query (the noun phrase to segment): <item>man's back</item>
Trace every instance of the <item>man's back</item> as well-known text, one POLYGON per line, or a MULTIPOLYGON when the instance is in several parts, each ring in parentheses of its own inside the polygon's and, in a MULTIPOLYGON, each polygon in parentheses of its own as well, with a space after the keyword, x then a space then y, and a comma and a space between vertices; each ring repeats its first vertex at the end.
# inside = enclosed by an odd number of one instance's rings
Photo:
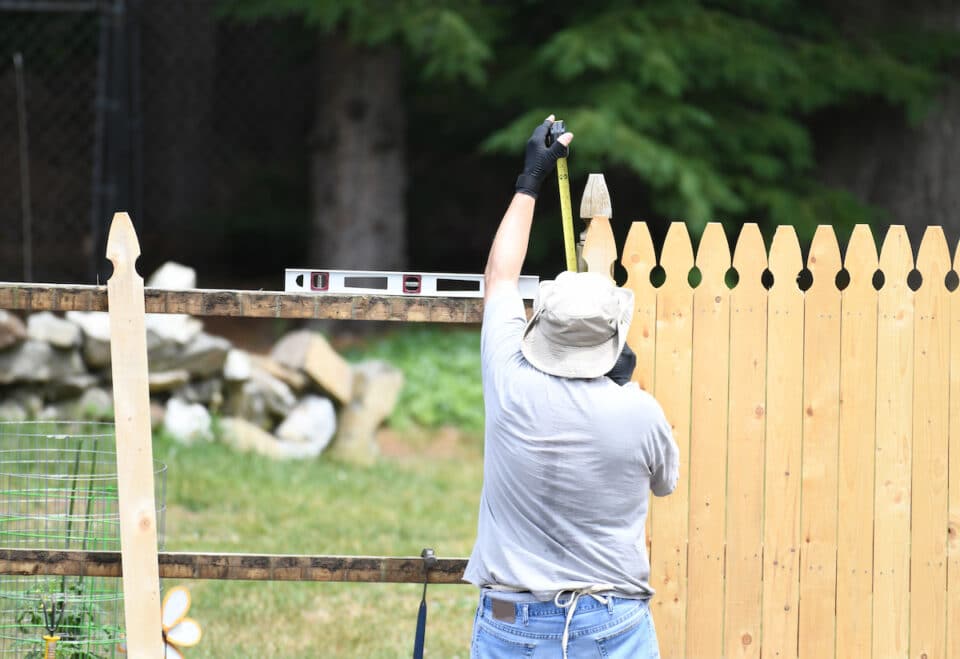
POLYGON ((477 585, 494 585, 532 592, 540 600, 550 599, 558 592, 605 585, 621 596, 647 598, 652 594, 644 534, 649 490, 664 496, 676 486, 676 453, 669 427, 657 402, 633 383, 621 387, 608 378, 574 379, 553 377, 531 366, 520 352, 520 340, 526 321, 520 296, 507 291, 487 301, 481 346, 486 417, 485 472, 477 540, 465 577, 477 585))

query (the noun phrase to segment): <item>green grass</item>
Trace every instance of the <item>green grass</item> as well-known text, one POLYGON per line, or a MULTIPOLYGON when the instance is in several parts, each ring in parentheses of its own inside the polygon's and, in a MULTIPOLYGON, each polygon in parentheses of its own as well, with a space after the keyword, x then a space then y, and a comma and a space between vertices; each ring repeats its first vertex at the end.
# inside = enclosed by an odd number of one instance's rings
MULTIPOLYGON (((476 436, 463 436, 451 446, 424 436, 407 435, 403 457, 382 457, 374 467, 359 468, 323 459, 298 462, 277 462, 258 456, 236 453, 219 443, 182 446, 162 436, 154 438, 155 456, 168 465, 166 550, 177 551, 413 556, 429 545, 442 557, 467 556, 474 538, 482 468, 480 441, 476 436)), ((410 657, 421 587, 413 584, 367 584, 212 581, 166 582, 166 588, 182 583, 193 593, 190 614, 205 630, 201 643, 187 652, 189 658, 322 657, 394 658, 410 657)), ((428 589, 429 615, 425 655, 437 658, 468 657, 476 591, 471 585, 434 585, 428 589)))

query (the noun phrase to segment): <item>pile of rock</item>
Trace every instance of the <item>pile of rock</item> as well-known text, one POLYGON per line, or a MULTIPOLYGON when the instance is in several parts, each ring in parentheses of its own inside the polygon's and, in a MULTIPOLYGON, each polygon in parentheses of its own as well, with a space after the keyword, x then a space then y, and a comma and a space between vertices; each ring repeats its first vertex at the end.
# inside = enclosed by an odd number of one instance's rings
MULTIPOLYGON (((351 364, 342 359, 319 332, 300 330, 287 334, 266 354, 255 354, 233 346, 227 339, 205 333, 201 320, 185 315, 147 314, 149 382, 152 422, 182 442, 205 441, 217 438, 238 448, 277 458, 310 458, 328 449, 342 459, 369 464, 377 456, 376 431, 394 408, 403 384, 402 373, 382 361, 351 364)), ((45 311, 22 318, 0 309, 0 420, 48 419, 53 420, 112 420, 112 406, 109 317, 103 312, 68 312, 62 317, 45 311)), ((147 286, 176 290, 196 287, 194 270, 168 262, 148 280, 147 286)))

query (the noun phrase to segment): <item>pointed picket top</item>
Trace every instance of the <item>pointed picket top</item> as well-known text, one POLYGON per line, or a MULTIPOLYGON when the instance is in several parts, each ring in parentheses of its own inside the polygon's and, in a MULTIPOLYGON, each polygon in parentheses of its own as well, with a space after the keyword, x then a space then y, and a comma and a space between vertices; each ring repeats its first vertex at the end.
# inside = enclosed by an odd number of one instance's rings
POLYGON ((767 253, 762 235, 756 223, 748 223, 743 225, 736 243, 733 259, 733 266, 737 272, 738 282, 734 290, 745 292, 749 291, 758 292, 763 290, 762 275, 767 266, 767 253))
POLYGON ((715 290, 719 288, 725 288, 725 276, 731 265, 731 259, 729 245, 722 224, 717 222, 711 222, 706 225, 699 244, 696 257, 696 267, 700 270, 702 278, 700 286, 708 290, 715 290))
POLYGON ((623 247, 621 263, 628 275, 625 287, 636 289, 645 286, 651 286, 649 277, 651 272, 656 265, 656 254, 648 226, 645 222, 632 222, 623 247))
POLYGON ((598 216, 612 218, 612 208, 608 189, 605 180, 604 175, 599 173, 590 173, 584 190, 581 202, 580 213, 581 218, 589 219, 598 216))
POLYGON ((844 266, 849 276, 849 283, 846 290, 851 292, 859 290, 867 291, 873 288, 873 276, 879 266, 879 262, 876 244, 869 225, 863 224, 856 224, 848 244, 844 260, 844 266))
POLYGON ((920 272, 923 279, 920 290, 926 289, 932 292, 946 291, 945 284, 945 278, 951 267, 949 251, 942 227, 938 226, 927 226, 919 248, 916 267, 920 272))
POLYGON ((682 289, 686 290, 690 288, 688 280, 689 272, 694 264, 694 260, 691 240, 685 223, 680 221, 671 222, 664 244, 660 259, 660 263, 666 274, 666 279, 662 288, 668 289, 682 289))
POLYGON ((106 256, 114 264, 113 278, 126 267, 135 267, 136 261, 141 253, 137 236, 131 218, 127 212, 116 212, 113 217, 108 236, 106 248, 106 256))
POLYGON ((617 257, 617 249, 615 240, 608 217, 595 216, 586 230, 581 257, 588 272, 597 272, 606 276, 613 280, 613 266, 617 257))
POLYGON ((772 291, 794 290, 799 291, 797 284, 797 278, 803 266, 801 252, 795 228, 788 225, 780 225, 776 231, 771 246, 769 258, 769 268, 774 278, 772 291))
POLYGON ((912 248, 904 225, 890 225, 882 244, 880 255, 880 268, 884 277, 883 290, 889 289, 891 291, 907 287, 907 277, 913 268, 913 261, 912 248))
POLYGON ((832 225, 819 225, 814 234, 807 260, 807 266, 813 277, 810 293, 839 293, 836 284, 836 277, 842 266, 838 242, 832 225))

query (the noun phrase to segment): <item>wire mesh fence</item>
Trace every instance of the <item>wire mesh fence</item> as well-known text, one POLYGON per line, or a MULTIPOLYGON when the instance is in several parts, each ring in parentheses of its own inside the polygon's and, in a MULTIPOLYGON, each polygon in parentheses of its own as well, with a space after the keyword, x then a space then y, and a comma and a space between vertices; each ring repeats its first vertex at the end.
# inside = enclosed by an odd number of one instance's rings
MULTIPOLYGON (((120 538, 115 444, 112 424, 92 422, 0 422, 0 547, 25 548, 52 550, 120 550, 120 538)), ((0 656, 44 657, 45 636, 58 638, 56 657, 93 659, 118 656, 123 630, 122 584, 120 579, 82 576, 0 575, 0 656)), ((154 470, 159 540, 162 547, 165 515, 166 468, 158 463, 154 470)))
POLYGON ((266 20, 248 24, 231 18, 220 0, 0 0, 0 152, 7 157, 0 158, 0 280, 71 283, 102 283, 111 270, 104 256, 105 238, 114 211, 130 211, 145 249, 140 268, 145 275, 168 259, 213 271, 229 269, 232 263, 255 264, 275 274, 298 256, 273 257, 274 245, 294 251, 308 232, 307 162, 316 82, 316 34, 297 20, 266 20))
POLYGON ((0 2, 0 154, 0 226, 2 230, 0 245, 0 276, 30 281, 38 272, 59 278, 82 274, 70 264, 87 265, 77 254, 90 249, 91 173, 93 164, 95 97, 99 48, 99 17, 93 3, 59 2, 54 12, 48 3, 0 2))

